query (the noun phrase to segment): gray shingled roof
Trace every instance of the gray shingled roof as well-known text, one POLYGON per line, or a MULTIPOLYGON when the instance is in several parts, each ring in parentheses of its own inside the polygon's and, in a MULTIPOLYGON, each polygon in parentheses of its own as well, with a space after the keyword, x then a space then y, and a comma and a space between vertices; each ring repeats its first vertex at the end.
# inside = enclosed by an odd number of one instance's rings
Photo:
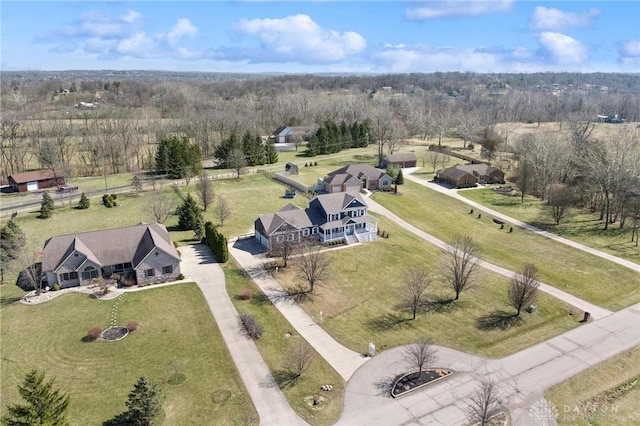
POLYGON ((413 153, 395 153, 393 154, 389 154, 384 157, 386 159, 390 162, 400 162, 413 161, 417 161, 417 156, 413 153))
POLYGON ((361 180, 352 175, 344 173, 329 175, 324 180, 325 183, 332 185, 341 185, 345 183, 357 184, 357 185, 361 184, 361 180))
POLYGON ((340 174, 348 174, 356 177, 361 180, 364 177, 368 179, 380 179, 385 173, 379 169, 376 168, 368 164, 350 164, 334 171, 329 173, 327 176, 332 176, 340 174))
POLYGON ((437 174, 444 174, 451 177, 462 177, 465 173, 473 174, 475 173, 480 176, 485 176, 498 169, 483 163, 477 164, 457 165, 444 169, 438 171, 437 174))
POLYGON ((317 196, 310 201, 310 205, 319 204, 324 211, 328 214, 341 212, 350 205, 350 204, 355 201, 366 207, 366 203, 359 192, 338 192, 340 193, 322 194, 317 196))
POLYGON ((141 224, 129 227, 108 229, 75 234, 62 235, 53 237, 46 242, 43 252, 43 258, 42 271, 54 271, 75 250, 85 255, 89 260, 100 265, 110 265, 131 262, 134 268, 150 253, 156 248, 179 260, 179 256, 171 241, 165 225, 155 224, 141 224))
POLYGON ((285 223, 299 229, 310 227, 313 225, 309 216, 305 210, 290 203, 277 213, 266 214, 260 215, 256 221, 256 226, 258 231, 266 235, 270 235, 278 229, 285 223))

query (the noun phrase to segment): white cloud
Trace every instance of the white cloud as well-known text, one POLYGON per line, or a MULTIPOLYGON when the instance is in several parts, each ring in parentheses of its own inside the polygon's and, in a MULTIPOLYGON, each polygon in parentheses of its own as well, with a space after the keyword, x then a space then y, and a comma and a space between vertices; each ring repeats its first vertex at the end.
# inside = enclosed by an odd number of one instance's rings
POLYGON ((119 41, 116 49, 119 54, 135 57, 146 57, 154 55, 156 50, 156 46, 153 40, 149 38, 146 34, 139 32, 128 38, 119 41))
POLYGON ((317 24, 307 15, 300 14, 278 19, 259 19, 243 20, 235 25, 235 29, 242 34, 259 37, 261 44, 261 49, 253 51, 252 60, 257 60, 269 62, 284 62, 292 60, 303 59, 307 61, 330 62, 339 61, 352 54, 360 52, 366 48, 366 40, 359 34, 355 32, 348 32, 340 33, 336 31, 324 29, 317 24))
POLYGON ((628 40, 630 41, 623 42, 620 49, 620 56, 630 58, 640 58, 640 40, 628 40))
POLYGON ((545 49, 558 64, 579 64, 588 60, 588 50, 586 46, 577 40, 567 35, 555 32, 544 32, 538 35, 539 40, 544 49, 545 49))
POLYGON ((113 17, 107 14, 94 11, 83 14, 80 20, 74 24, 66 27, 57 33, 56 36, 61 37, 121 37, 131 35, 137 31, 142 21, 142 15, 135 11, 129 10, 123 16, 113 17))
POLYGON ((189 20, 185 18, 180 18, 176 23, 172 29, 167 35, 168 42, 171 46, 175 46, 182 37, 187 36, 195 36, 198 30, 197 27, 193 26, 189 20))
POLYGON ((547 8, 543 6, 537 6, 531 18, 530 27, 535 30, 560 30, 581 27, 589 27, 592 23, 592 19, 601 14, 600 10, 593 8, 586 12, 581 13, 573 12, 564 12, 558 9, 552 8, 547 8))
POLYGON ((493 53, 483 52, 470 48, 457 49, 453 48, 435 48, 424 45, 403 46, 402 47, 386 48, 372 56, 380 68, 389 72, 419 72, 454 71, 494 72, 504 70, 501 61, 501 56, 493 53))
POLYGON ((485 0, 463 1, 450 0, 448 1, 438 1, 428 2, 428 6, 422 6, 406 9, 406 17, 411 20, 424 20, 448 17, 465 16, 474 16, 487 14, 508 12, 513 4, 513 0, 485 0))

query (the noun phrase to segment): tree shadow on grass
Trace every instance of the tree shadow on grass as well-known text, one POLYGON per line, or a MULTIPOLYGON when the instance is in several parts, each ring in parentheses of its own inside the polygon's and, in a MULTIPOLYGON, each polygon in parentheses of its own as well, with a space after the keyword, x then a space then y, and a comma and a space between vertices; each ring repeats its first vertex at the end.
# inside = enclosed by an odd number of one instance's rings
POLYGON ((282 369, 283 370, 277 370, 272 373, 274 379, 276 383, 280 389, 287 389, 292 387, 296 384, 300 377, 291 371, 282 369))
POLYGON ((432 313, 436 313, 449 312, 459 308, 460 304, 459 300, 457 301, 452 298, 447 298, 441 297, 433 300, 429 300, 421 305, 421 310, 432 313))
POLYGON ((289 287, 291 288, 277 289, 269 289, 269 297, 274 303, 303 303, 307 301, 313 301, 312 295, 309 291, 305 290, 300 287, 289 287))
POLYGON ((8 296, 4 296, 0 298, 0 306, 5 306, 13 304, 17 302, 22 298, 20 297, 14 297, 8 296))
POLYGON ((481 317, 476 320, 476 326, 478 329, 486 331, 498 329, 502 330, 506 330, 514 326, 521 325, 523 321, 519 316, 511 312, 507 312, 498 310, 481 317))
POLYGON ((365 323, 367 327, 375 331, 386 331, 400 328, 401 327, 411 327, 411 319, 404 316, 393 313, 385 313, 369 320, 365 323))
POLYGON ((255 294, 251 297, 250 303, 253 305, 260 306, 266 305, 264 304, 269 304, 270 302, 266 295, 260 292, 261 293, 255 294))

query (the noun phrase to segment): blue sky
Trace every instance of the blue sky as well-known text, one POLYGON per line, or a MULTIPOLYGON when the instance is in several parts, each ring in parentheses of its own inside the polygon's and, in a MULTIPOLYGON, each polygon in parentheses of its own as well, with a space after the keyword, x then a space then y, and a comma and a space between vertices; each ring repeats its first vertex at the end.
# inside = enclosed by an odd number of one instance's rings
POLYGON ((513 0, 437 1, 145 1, 129 2, 105 1, 9 1, 1 0, 1 51, 0 66, 3 70, 138 69, 184 71, 237 72, 371 72, 378 73, 454 71, 493 72, 576 71, 587 72, 640 72, 640 1, 566 1, 540 2, 513 0))

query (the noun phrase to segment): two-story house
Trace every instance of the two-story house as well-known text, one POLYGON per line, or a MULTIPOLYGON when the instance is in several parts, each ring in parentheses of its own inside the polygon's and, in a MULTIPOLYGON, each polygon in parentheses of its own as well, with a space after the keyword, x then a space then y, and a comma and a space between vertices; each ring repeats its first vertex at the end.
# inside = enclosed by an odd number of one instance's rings
POLYGON ((375 219, 368 214, 368 207, 362 196, 357 192, 339 192, 341 193, 323 194, 314 197, 305 210, 290 203, 277 213, 265 214, 259 216, 254 223, 255 238, 268 249, 272 249, 279 243, 286 241, 298 243, 307 238, 316 238, 321 242, 343 241, 350 243, 365 241, 375 241, 377 234, 377 224, 375 219))

